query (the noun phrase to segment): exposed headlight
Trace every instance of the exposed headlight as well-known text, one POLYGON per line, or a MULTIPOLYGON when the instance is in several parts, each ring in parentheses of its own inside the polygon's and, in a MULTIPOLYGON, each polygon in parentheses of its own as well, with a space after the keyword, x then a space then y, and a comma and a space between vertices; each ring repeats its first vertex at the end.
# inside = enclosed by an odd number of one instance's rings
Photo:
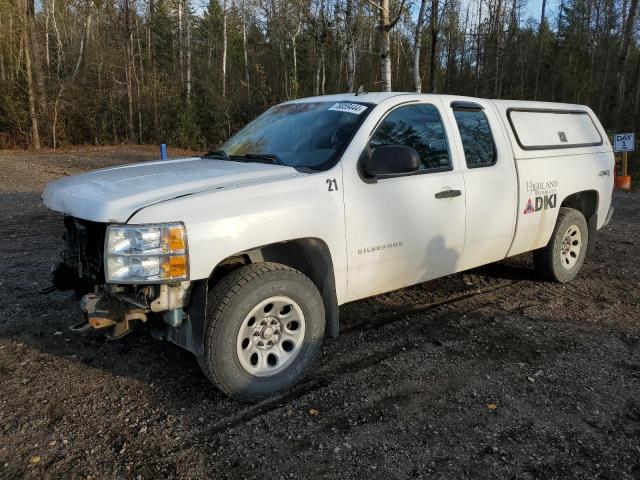
POLYGON ((186 233, 184 225, 179 223, 152 225, 111 225, 107 228, 105 244, 105 275, 107 283, 119 283, 132 284, 180 281, 188 279, 188 250, 186 233))

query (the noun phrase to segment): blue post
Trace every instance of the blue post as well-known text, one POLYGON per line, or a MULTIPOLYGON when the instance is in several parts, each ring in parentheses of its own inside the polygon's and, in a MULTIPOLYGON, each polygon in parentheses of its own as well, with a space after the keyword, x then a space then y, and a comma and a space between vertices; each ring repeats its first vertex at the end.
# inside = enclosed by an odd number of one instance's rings
POLYGON ((164 144, 160 144, 160 154, 161 160, 166 160, 167 158, 167 145, 163 143, 164 144))

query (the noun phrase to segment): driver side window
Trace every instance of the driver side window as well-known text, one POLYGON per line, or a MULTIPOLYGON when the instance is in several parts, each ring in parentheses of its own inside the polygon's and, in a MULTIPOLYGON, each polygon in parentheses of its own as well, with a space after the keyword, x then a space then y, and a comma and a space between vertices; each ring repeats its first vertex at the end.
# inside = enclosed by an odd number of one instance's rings
POLYGON ((371 149, 386 145, 401 145, 413 147, 419 153, 422 163, 419 171, 439 171, 451 169, 451 163, 445 130, 439 113, 436 107, 426 104, 401 106, 390 112, 379 125, 370 140, 369 145, 371 149))

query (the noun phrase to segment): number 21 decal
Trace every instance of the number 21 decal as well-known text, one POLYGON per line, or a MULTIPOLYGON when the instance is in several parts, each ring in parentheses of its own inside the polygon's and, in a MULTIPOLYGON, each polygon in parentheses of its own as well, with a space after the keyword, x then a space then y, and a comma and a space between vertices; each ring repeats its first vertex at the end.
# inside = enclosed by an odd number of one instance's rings
POLYGON ((326 179, 326 183, 328 184, 328 191, 338 191, 338 187, 336 179, 335 178, 333 179, 326 179))

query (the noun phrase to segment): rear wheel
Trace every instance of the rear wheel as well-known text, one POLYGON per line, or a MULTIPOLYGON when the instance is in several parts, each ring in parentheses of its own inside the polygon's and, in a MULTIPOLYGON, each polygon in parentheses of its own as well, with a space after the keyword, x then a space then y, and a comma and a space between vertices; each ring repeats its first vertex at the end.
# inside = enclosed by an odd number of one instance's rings
POLYGON ((204 354, 199 360, 200 366, 211 381, 225 393, 237 399, 248 401, 258 400, 288 389, 302 378, 305 371, 318 354, 324 334, 325 316, 321 295, 311 280, 300 272, 280 264, 270 263, 260 263, 243 267, 230 273, 209 292, 207 311, 207 325, 204 354))
POLYGON ((536 270, 545 278, 563 283, 571 280, 577 276, 583 264, 588 244, 588 229, 586 221, 581 212, 575 209, 562 207, 559 212, 557 222, 550 240, 547 246, 534 252, 534 259, 536 270))

